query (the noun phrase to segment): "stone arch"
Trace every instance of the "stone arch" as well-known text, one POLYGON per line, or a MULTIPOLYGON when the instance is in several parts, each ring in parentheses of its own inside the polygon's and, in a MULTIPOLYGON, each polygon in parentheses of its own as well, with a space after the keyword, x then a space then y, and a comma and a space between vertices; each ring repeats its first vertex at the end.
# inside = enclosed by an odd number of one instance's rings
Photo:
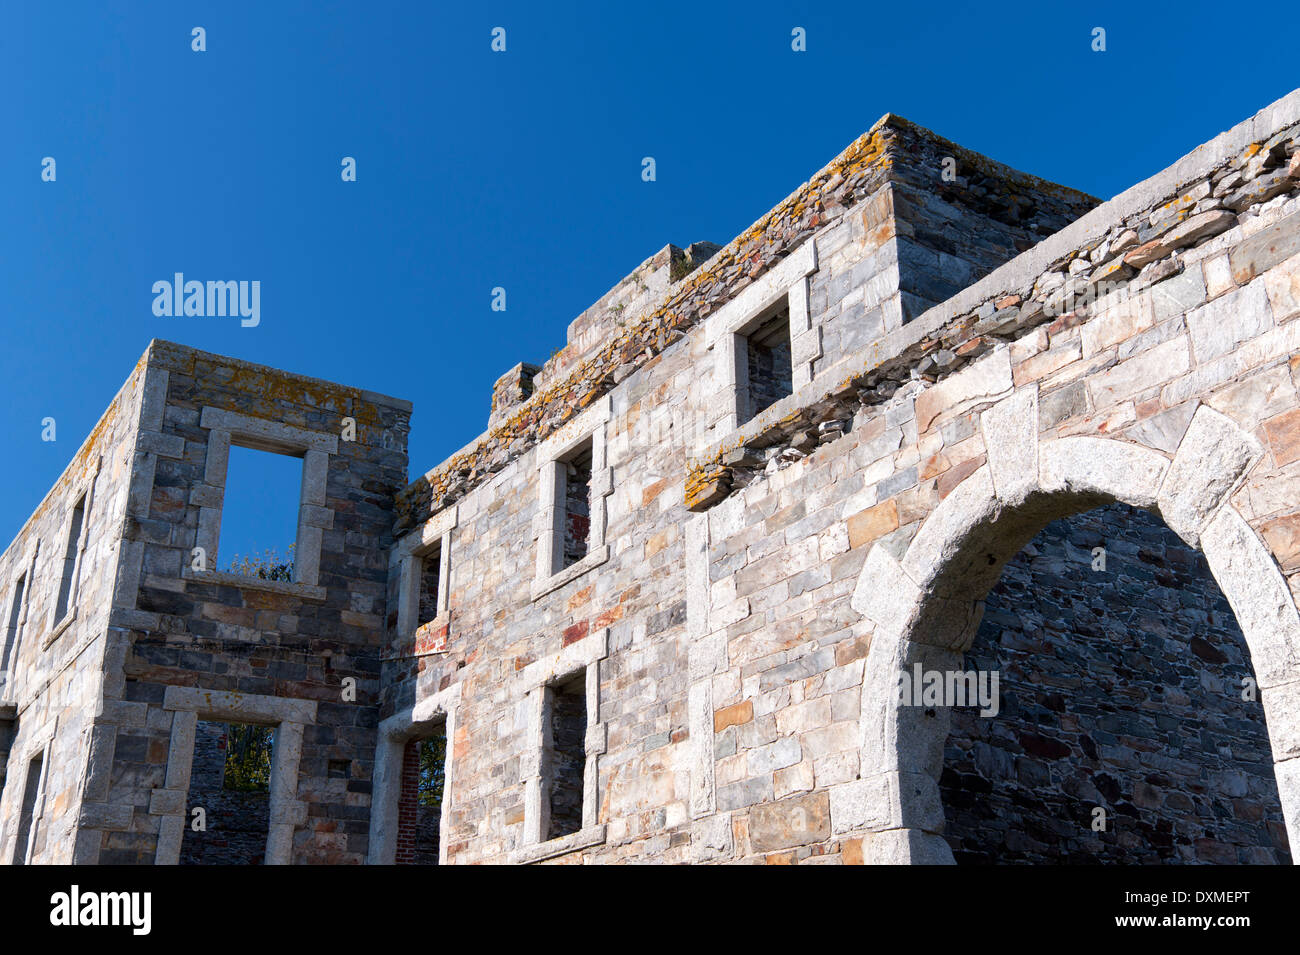
POLYGON ((953 863, 952 853, 942 836, 943 810, 938 784, 950 722, 949 710, 900 705, 898 673, 919 663, 927 670, 958 670, 980 623, 984 597, 1000 578, 1003 567, 1048 521, 1117 501, 1153 511, 1189 545, 1201 549, 1244 634, 1265 709, 1277 785, 1291 845, 1300 847, 1300 618, 1288 586, 1266 545, 1229 501, 1230 494, 1263 451, 1256 440, 1227 417, 1204 406, 1198 408, 1173 457, 1136 444, 1111 438, 1069 437, 1039 442, 1036 389, 1024 388, 981 415, 988 461, 970 474, 933 510, 901 556, 879 542, 868 554, 851 603, 874 627, 862 689, 860 776, 847 809, 870 834, 864 841, 864 861, 879 863, 953 863))

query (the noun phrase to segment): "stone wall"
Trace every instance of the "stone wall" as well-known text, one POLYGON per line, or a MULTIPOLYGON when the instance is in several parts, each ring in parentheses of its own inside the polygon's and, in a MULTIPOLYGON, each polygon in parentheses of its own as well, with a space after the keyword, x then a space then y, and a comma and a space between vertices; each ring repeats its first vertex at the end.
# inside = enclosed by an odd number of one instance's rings
POLYGON ((422 788, 425 781, 421 776, 421 758, 428 747, 433 747, 434 757, 442 753, 445 767, 445 735, 437 734, 435 738, 408 740, 404 746, 401 774, 401 790, 395 860, 397 865, 439 865, 441 837, 441 800, 430 801, 431 794, 426 794, 422 788))
MULTIPOLYGON (((530 394, 510 410, 495 401, 488 433, 409 485, 399 497, 397 531, 404 532, 483 485, 508 464, 524 465, 521 455, 551 435, 765 276, 815 235, 824 263, 810 279, 807 311, 813 320, 796 358, 820 370, 905 322, 902 288, 919 281, 906 278, 911 264, 894 239, 901 233, 915 249, 942 232, 939 221, 975 233, 989 228, 1001 241, 970 243, 959 259, 967 272, 980 275, 1004 260, 996 256, 1038 237, 1034 226, 1063 225, 1095 206, 1095 198, 1014 170, 951 144, 899 117, 887 115, 795 192, 720 251, 710 243, 695 243, 685 253, 670 246, 648 260, 571 325, 568 342, 533 378, 530 394), (921 217, 920 233, 894 210, 894 183, 935 180, 941 175, 943 155, 956 152, 961 178, 944 186, 939 206, 914 204, 921 217), (1016 224, 1005 210, 1013 206, 1025 222, 1016 224)), ((525 389, 503 389, 523 396, 525 389)))
POLYGON ((114 735, 100 755, 104 784, 94 790, 108 819, 101 843, 84 847, 86 861, 134 863, 176 856, 185 819, 196 718, 278 724, 277 745, 288 751, 279 790, 272 784, 270 824, 278 856, 304 863, 356 863, 367 855, 370 779, 373 767, 393 495, 404 481, 408 404, 374 394, 227 359, 164 342, 154 342, 146 356, 148 396, 141 413, 137 458, 109 640, 103 726, 114 735), (294 582, 256 580, 214 570, 223 563, 218 531, 229 443, 304 457, 294 582), (356 440, 344 440, 346 418, 355 423, 356 440), (205 546, 205 569, 196 565, 195 546, 205 546), (331 761, 347 769, 331 774, 331 761))
MULTIPOLYGON (((598 758, 594 760, 599 819, 606 825, 609 858, 689 859, 693 756, 686 698, 688 675, 685 476, 687 460, 711 422, 718 402, 698 385, 716 365, 712 311, 704 306, 750 286, 801 240, 788 222, 775 215, 687 275, 669 283, 662 301, 629 318, 621 333, 634 341, 647 321, 675 331, 636 353, 611 342, 593 351, 575 326, 569 337, 585 358, 576 364, 562 351, 534 379, 535 391, 509 420, 494 412, 496 427, 471 449, 412 484, 399 501, 398 531, 416 534, 429 516, 445 515, 454 501, 447 653, 406 662, 395 646, 385 678, 384 718, 458 681, 462 687, 447 843, 451 862, 531 856, 525 781, 535 760, 521 701, 533 688, 522 681, 531 668, 586 641, 608 640, 610 657, 599 666, 598 758), (540 440, 570 431, 579 438, 583 430, 563 408, 593 409, 603 368, 616 370, 605 437, 612 476, 593 475, 593 488, 609 487, 604 563, 538 595, 534 572, 538 549, 550 546, 539 537, 540 440), (736 256, 764 230, 781 241, 754 253, 744 271, 735 270, 736 256), (706 327, 681 338, 699 320, 706 327), (563 380, 566 398, 554 398, 563 380)), ((861 306, 863 242, 876 249, 895 236, 892 219, 864 233, 864 217, 847 214, 848 207, 871 200, 887 219, 892 166, 911 161, 900 142, 923 134, 891 116, 817 178, 820 265, 811 273, 805 316, 814 312, 817 329, 845 321, 850 297, 861 306)), ((1044 198, 1042 204, 1063 222, 1094 204, 1092 199, 1059 189, 1068 199, 1044 198)), ((898 258, 885 256, 871 267, 888 274, 880 288, 898 305, 898 258)), ((840 653, 850 665, 864 650, 852 640, 840 653)), ((390 607, 400 602, 400 582, 393 576, 389 590, 390 607)), ((903 324, 901 305, 891 313, 894 327, 903 324)), ((856 692, 846 683, 838 708, 856 692)), ((809 595, 792 612, 809 613, 809 595)), ((1024 176, 1017 180, 1027 195, 1034 191, 1024 176)), ((809 189, 789 206, 801 209, 809 189)), ((811 771, 811 758, 792 791, 811 771)), ((977 216, 964 210, 973 229, 977 216)))
POLYGON ((142 361, 133 371, 65 470, 0 559, 0 627, 13 620, 18 580, 23 575, 26 593, 18 612, 22 630, 8 633, 9 669, 0 678, 0 718, 7 715, 8 765, 0 808, 0 860, 13 861, 28 766, 43 753, 44 776, 35 829, 32 863, 71 863, 87 828, 97 825, 102 817, 83 800, 108 778, 93 760, 105 744, 105 734, 94 726, 100 698, 108 622, 121 544, 121 527, 127 497, 146 370, 142 361), (87 502, 75 596, 62 620, 54 620, 68 547, 72 511, 79 499, 87 502))
MULTIPOLYGON (((755 341, 760 336, 756 334, 747 340, 748 401, 750 409, 756 413, 770 406, 793 391, 793 362, 788 334, 775 340, 755 341)), ((776 320, 788 324, 788 313, 781 313, 776 320)))
POLYGON ((583 768, 585 759, 586 705, 583 693, 584 687, 571 685, 550 688, 551 738, 549 742, 549 765, 547 771, 549 785, 550 819, 549 838, 555 838, 579 831, 582 827, 583 768))
POLYGON ((203 810, 204 827, 199 831, 194 828, 192 815, 185 827, 181 844, 180 865, 256 865, 263 864, 270 821, 270 792, 227 790, 224 785, 229 746, 226 723, 199 720, 196 727, 195 744, 187 806, 191 814, 196 807, 203 810))
MULTIPOLYGON (((1173 172, 1117 198, 912 322, 885 322, 857 351, 824 355, 792 395, 737 428, 718 416, 726 336, 785 289, 807 278, 807 321, 827 340, 836 314, 870 285, 860 264, 903 228, 893 198, 902 194, 932 222, 951 195, 922 204, 917 183, 894 174, 856 192, 859 215, 834 217, 793 252, 705 317, 675 325, 686 337, 648 350, 616 375, 606 415, 592 401, 574 418, 563 410, 584 393, 573 383, 559 405, 549 403, 561 376, 553 368, 519 412, 531 423, 522 431, 503 423, 471 451, 414 482, 399 502, 398 530, 452 522, 448 652, 385 671, 394 711, 460 685, 447 842, 449 861, 706 861, 833 862, 912 857, 940 827, 936 765, 929 783, 865 759, 892 695, 866 661, 887 646, 879 623, 891 602, 938 585, 891 572, 945 499, 974 500, 1006 468, 1035 493, 1027 506, 1009 483, 1005 519, 986 509, 976 526, 992 537, 982 570, 968 551, 935 554, 929 563, 961 583, 961 600, 979 600, 997 580, 996 570, 1049 521, 1115 498, 1073 485, 1041 491, 1037 444, 1093 435, 1148 450, 1162 461, 1145 479, 1148 500, 1194 546, 1209 510, 1182 498, 1253 486, 1283 489, 1276 495, 1236 491, 1231 512, 1261 530, 1290 512, 1281 456, 1258 455, 1296 406, 1291 286, 1296 183, 1233 211, 1210 195, 1290 168, 1299 109, 1247 124, 1173 172), (573 838, 539 841, 528 825, 539 744, 532 712, 537 676, 578 658, 597 661, 598 717, 587 743, 596 819, 573 838), (610 474, 592 477, 597 494, 608 490, 604 553, 551 582, 536 576, 537 552, 547 547, 540 482, 553 453, 592 430, 603 431, 610 474), (1157 499, 1166 470, 1224 468, 1226 478, 1182 477, 1157 499), (915 783, 926 813, 917 827, 896 786, 915 783), (864 231, 874 202, 884 233, 864 231), (1200 453, 1209 434, 1222 446, 1212 457, 1200 453)), ((968 262, 967 278, 1036 235, 1047 214, 983 229, 986 265, 968 262)), ((728 262, 732 244, 670 293, 661 309, 674 310, 728 262)), ((940 591, 910 632, 942 631, 947 598, 940 591)), ((893 295, 908 285, 925 274, 898 263, 893 295)), ((885 137, 893 149, 904 137, 887 124, 885 137)), ((390 577, 390 602, 400 599, 400 581, 390 577)), ((594 375, 602 352, 579 367, 594 375)), ((968 606, 953 621, 979 619, 968 606)))
POLYGON ((879 340, 1097 206, 1098 199, 1006 167, 894 115, 884 119, 889 135, 888 152, 891 159, 886 186, 863 203, 862 213, 846 218, 843 229, 826 229, 816 238, 824 266, 810 282, 810 305, 815 325, 821 328, 823 353, 814 366, 818 372, 879 340))
POLYGON ((1290 863, 1264 715, 1242 633, 1204 558, 1148 512, 1114 504, 1049 524, 1008 563, 992 592, 965 666, 1000 674, 1000 712, 981 717, 978 706, 955 707, 940 786, 947 822, 944 834, 959 863, 1290 863), (1097 806, 1107 813, 1104 832, 1092 829, 1097 806))
MULTIPOLYGON (((113 445, 119 536, 106 555, 116 585, 99 597, 104 652, 77 686, 18 705, 55 713, 90 740, 83 770, 63 777, 84 784, 71 859, 84 862, 170 862, 179 857, 200 719, 277 725, 266 847, 267 862, 343 863, 397 858, 402 824, 403 745, 444 720, 449 733, 442 850, 449 862, 764 862, 778 864, 951 861, 939 784, 951 711, 900 705, 896 678, 911 663, 959 669, 1004 566, 1051 521, 1118 501, 1149 510, 1205 559, 1239 623, 1262 695, 1281 807, 1294 842, 1300 817, 1300 533, 1300 364, 1300 92, 1090 213, 1095 200, 959 152, 954 182, 935 179, 952 144, 889 116, 725 248, 664 249, 571 326, 568 345, 537 372, 520 365, 498 383, 487 433, 440 465, 406 484, 407 403, 156 341, 125 393, 138 404, 113 445), (217 573, 225 448, 230 441, 304 457, 294 582, 253 581, 217 573), (738 336, 782 303, 789 309, 793 392, 747 422, 738 409, 738 336), (586 555, 563 567, 566 503, 559 468, 591 448, 586 555), (419 561, 441 548, 442 597, 426 639, 417 640, 419 561), (565 799, 553 803, 556 739, 570 756, 565 799), (557 725, 554 687, 574 689, 557 725)), ((1145 646, 1166 653, 1169 696, 1236 676, 1195 651, 1210 632, 1145 646)), ((1270 819, 1260 747, 1234 723, 1248 766, 1244 812, 1270 819)), ((1168 805, 1144 807, 1133 782, 1135 813, 1115 812, 1116 841, 1160 834, 1168 805)), ((1265 830, 1228 829, 1222 842, 1252 861, 1279 842, 1265 830)), ((40 719, 20 712, 1 813, 15 806, 15 757, 40 719)), ((1096 741, 1106 719, 1081 701, 1080 732, 1096 741)), ((1222 758, 1193 771, 1240 789, 1222 758)), ((999 665, 1031 682, 1045 671, 1011 657, 999 665)), ((1059 643, 1062 661, 1088 652, 1078 639, 1059 643)), ((1187 613, 1223 611, 1200 597, 1187 613)), ((1168 745, 1168 713, 1153 715, 1168 745)))
POLYGON ((419 604, 419 623, 433 620, 438 614, 438 607, 439 569, 438 562, 434 560, 425 560, 421 569, 419 604))

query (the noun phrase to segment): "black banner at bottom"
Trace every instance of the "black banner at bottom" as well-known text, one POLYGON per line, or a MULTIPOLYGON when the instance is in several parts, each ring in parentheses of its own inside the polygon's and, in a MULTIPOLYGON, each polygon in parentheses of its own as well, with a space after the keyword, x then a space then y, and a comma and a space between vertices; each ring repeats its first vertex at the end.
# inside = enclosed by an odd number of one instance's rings
POLYGON ((396 924, 407 945, 427 933, 432 944, 448 931, 466 931, 497 944, 577 929, 613 928, 612 938, 661 937, 677 926, 731 937, 808 938, 807 932, 851 920, 857 931, 907 931, 940 940, 997 924, 1011 934, 1049 929, 1064 937, 1173 938, 1192 932, 1228 938, 1258 930, 1277 933, 1288 923, 1300 880, 1292 868, 864 868, 851 872, 839 867, 799 878, 702 868, 692 873, 622 867, 588 883, 595 873, 484 867, 398 868, 225 867, 156 869, 16 867, 0 871, 0 914, 11 937, 47 936, 83 944, 148 945, 161 941, 200 950, 242 944, 389 944, 396 924))

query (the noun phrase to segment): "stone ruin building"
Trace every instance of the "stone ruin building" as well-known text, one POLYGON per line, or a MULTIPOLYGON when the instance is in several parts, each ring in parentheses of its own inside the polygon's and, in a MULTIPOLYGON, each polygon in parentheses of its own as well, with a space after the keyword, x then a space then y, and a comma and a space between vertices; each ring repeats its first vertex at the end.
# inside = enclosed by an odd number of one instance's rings
POLYGON ((1284 862, 1300 829, 1300 90, 1107 202, 1019 173, 889 114, 729 245, 665 246, 569 325, 567 345, 542 367, 519 363, 495 384, 486 432, 438 466, 410 480, 405 450, 412 405, 394 398, 154 340, 52 490, 1 556, 0 858, 10 863, 704 863, 1284 862), (231 446, 298 459, 302 473, 292 580, 251 578, 222 569, 221 520, 231 446), (957 688, 966 674, 999 677, 993 716, 972 699, 922 694, 926 674, 957 688), (265 778, 247 790, 229 784, 235 737, 263 747, 265 778))

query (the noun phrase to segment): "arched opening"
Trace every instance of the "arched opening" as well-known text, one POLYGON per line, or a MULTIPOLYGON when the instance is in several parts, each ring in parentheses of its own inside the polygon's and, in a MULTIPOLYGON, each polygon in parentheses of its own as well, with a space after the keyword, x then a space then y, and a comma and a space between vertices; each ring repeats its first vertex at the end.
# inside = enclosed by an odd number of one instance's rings
POLYGON ((1265 720, 1244 636, 1202 553, 1190 547, 1149 511, 1115 503, 1051 521, 1008 561, 985 599, 984 613, 962 667, 998 677, 998 712, 972 705, 953 707, 939 785, 945 820, 943 835, 958 864, 1055 863, 1289 863, 1290 857, 1265 720))
MULTIPOLYGON (((1206 431, 1220 444, 1234 440, 1231 422, 1201 408, 1188 432, 1194 434, 1202 417, 1205 425, 1173 459, 1132 443, 1101 438, 1064 438, 1037 444, 1032 403, 1023 430, 1029 442, 1017 455, 1000 454, 965 478, 929 515, 900 555, 877 543, 868 554, 851 603, 873 629, 864 675, 861 716, 861 779, 845 797, 847 806, 872 805, 863 859, 877 863, 952 863, 955 855, 945 839, 945 809, 939 781, 944 769, 953 706, 921 697, 909 701, 899 690, 905 674, 968 672, 962 657, 978 636, 987 596, 997 587, 1007 564, 1051 522, 1117 503, 1149 511, 1151 525, 1168 524, 1205 562, 1243 634, 1266 721, 1276 789, 1290 842, 1300 839, 1300 613, 1282 574, 1261 538, 1227 499, 1250 458, 1245 453, 1231 469, 1205 459, 1206 431)), ((1213 595, 1200 606, 1217 608, 1216 618, 1227 618, 1213 595)), ((1080 681, 1097 682, 1085 669, 1080 681)))

